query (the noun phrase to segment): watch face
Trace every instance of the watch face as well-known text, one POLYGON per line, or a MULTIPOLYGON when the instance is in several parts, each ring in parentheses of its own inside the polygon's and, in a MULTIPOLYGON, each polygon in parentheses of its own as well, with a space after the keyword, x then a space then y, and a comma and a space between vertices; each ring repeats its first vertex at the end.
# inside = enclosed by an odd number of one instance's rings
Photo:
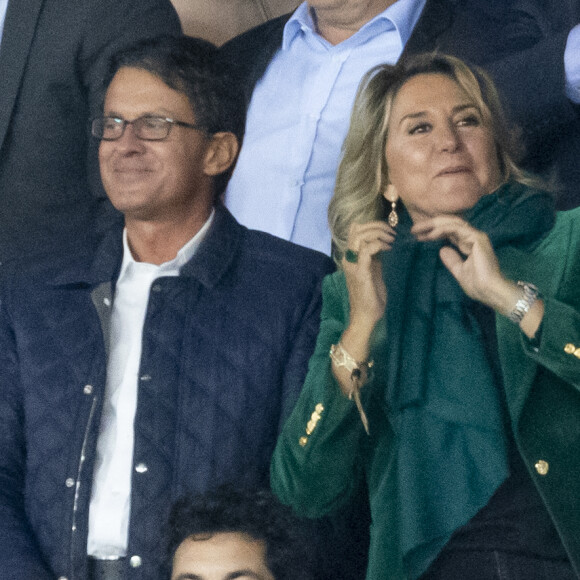
POLYGON ((518 281, 518 286, 522 288, 523 295, 517 302, 508 316, 508 319, 516 324, 519 324, 526 313, 527 313, 534 303, 540 296, 538 289, 534 284, 518 281))

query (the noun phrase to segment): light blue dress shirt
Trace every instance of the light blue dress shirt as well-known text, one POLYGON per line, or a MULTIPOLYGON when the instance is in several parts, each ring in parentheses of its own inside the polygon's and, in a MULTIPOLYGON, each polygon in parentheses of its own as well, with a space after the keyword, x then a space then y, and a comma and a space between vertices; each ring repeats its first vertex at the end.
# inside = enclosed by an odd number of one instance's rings
POLYGON ((1 45, 2 36, 4 25, 5 18, 8 4, 8 0, 0 0, 0 43, 1 45))
POLYGON ((564 59, 566 78, 566 93, 569 99, 575 103, 580 105, 580 23, 571 30, 569 35, 564 55, 564 59))
POLYGON ((365 72, 377 64, 397 62, 427 0, 400 0, 366 24, 353 36, 334 46, 318 35, 306 2, 299 6, 284 28, 282 48, 276 53, 265 74, 256 86, 249 107, 245 139, 237 165, 226 193, 226 205, 238 220, 248 227, 265 231, 294 242, 330 254, 331 238, 327 222, 327 207, 332 196, 341 147, 348 129, 350 113, 358 85, 365 72))

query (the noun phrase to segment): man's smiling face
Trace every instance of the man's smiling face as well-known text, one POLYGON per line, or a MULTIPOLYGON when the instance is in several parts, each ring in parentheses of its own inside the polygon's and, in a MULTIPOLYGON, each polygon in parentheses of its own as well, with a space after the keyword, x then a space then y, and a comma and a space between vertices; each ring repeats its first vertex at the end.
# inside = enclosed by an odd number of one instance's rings
MULTIPOLYGON (((204 131, 173 125, 166 139, 158 141, 141 140, 136 136, 132 125, 127 125, 122 136, 116 141, 100 141, 99 160, 103 185, 113 205, 129 219, 150 220, 164 220, 190 212, 199 192, 210 188, 208 184, 209 177, 204 173, 204 161, 210 139, 204 131)), ((192 107, 186 95, 169 87, 158 77, 142 69, 126 67, 120 69, 115 75, 107 90, 103 115, 131 121, 143 116, 166 117, 193 125, 196 121, 192 107)))

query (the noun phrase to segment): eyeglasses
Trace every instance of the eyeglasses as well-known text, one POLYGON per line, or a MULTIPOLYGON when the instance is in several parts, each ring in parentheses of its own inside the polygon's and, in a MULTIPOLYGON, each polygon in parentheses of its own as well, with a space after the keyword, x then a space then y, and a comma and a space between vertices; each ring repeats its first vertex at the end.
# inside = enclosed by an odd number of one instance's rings
POLYGON ((196 130, 205 131, 205 128, 199 125, 191 124, 169 118, 146 115, 130 121, 116 117, 109 116, 97 118, 92 121, 91 128, 91 132, 94 137, 101 140, 110 141, 118 140, 123 135, 127 125, 132 125, 135 136, 141 140, 156 141, 166 139, 174 125, 196 130))

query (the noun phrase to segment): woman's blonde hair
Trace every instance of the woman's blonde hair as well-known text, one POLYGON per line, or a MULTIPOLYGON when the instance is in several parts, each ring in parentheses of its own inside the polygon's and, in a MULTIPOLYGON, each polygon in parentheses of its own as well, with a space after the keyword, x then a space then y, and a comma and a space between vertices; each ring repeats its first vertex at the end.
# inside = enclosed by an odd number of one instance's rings
POLYGON ((341 159, 337 174, 334 195, 329 205, 328 216, 333 245, 333 256, 339 264, 346 249, 349 228, 352 223, 364 223, 371 220, 384 219, 388 207, 383 195, 389 182, 388 169, 385 154, 390 117, 394 100, 402 86, 412 77, 423 74, 442 74, 451 78, 471 97, 481 113, 484 124, 490 128, 496 144, 501 174, 504 181, 517 181, 530 185, 538 186, 539 180, 527 174, 519 168, 516 162, 522 152, 516 130, 509 130, 497 91, 488 75, 476 67, 470 67, 458 58, 438 53, 428 53, 411 57, 394 66, 388 65, 379 65, 371 69, 363 78, 359 87, 351 116, 350 127, 343 146, 341 159))

